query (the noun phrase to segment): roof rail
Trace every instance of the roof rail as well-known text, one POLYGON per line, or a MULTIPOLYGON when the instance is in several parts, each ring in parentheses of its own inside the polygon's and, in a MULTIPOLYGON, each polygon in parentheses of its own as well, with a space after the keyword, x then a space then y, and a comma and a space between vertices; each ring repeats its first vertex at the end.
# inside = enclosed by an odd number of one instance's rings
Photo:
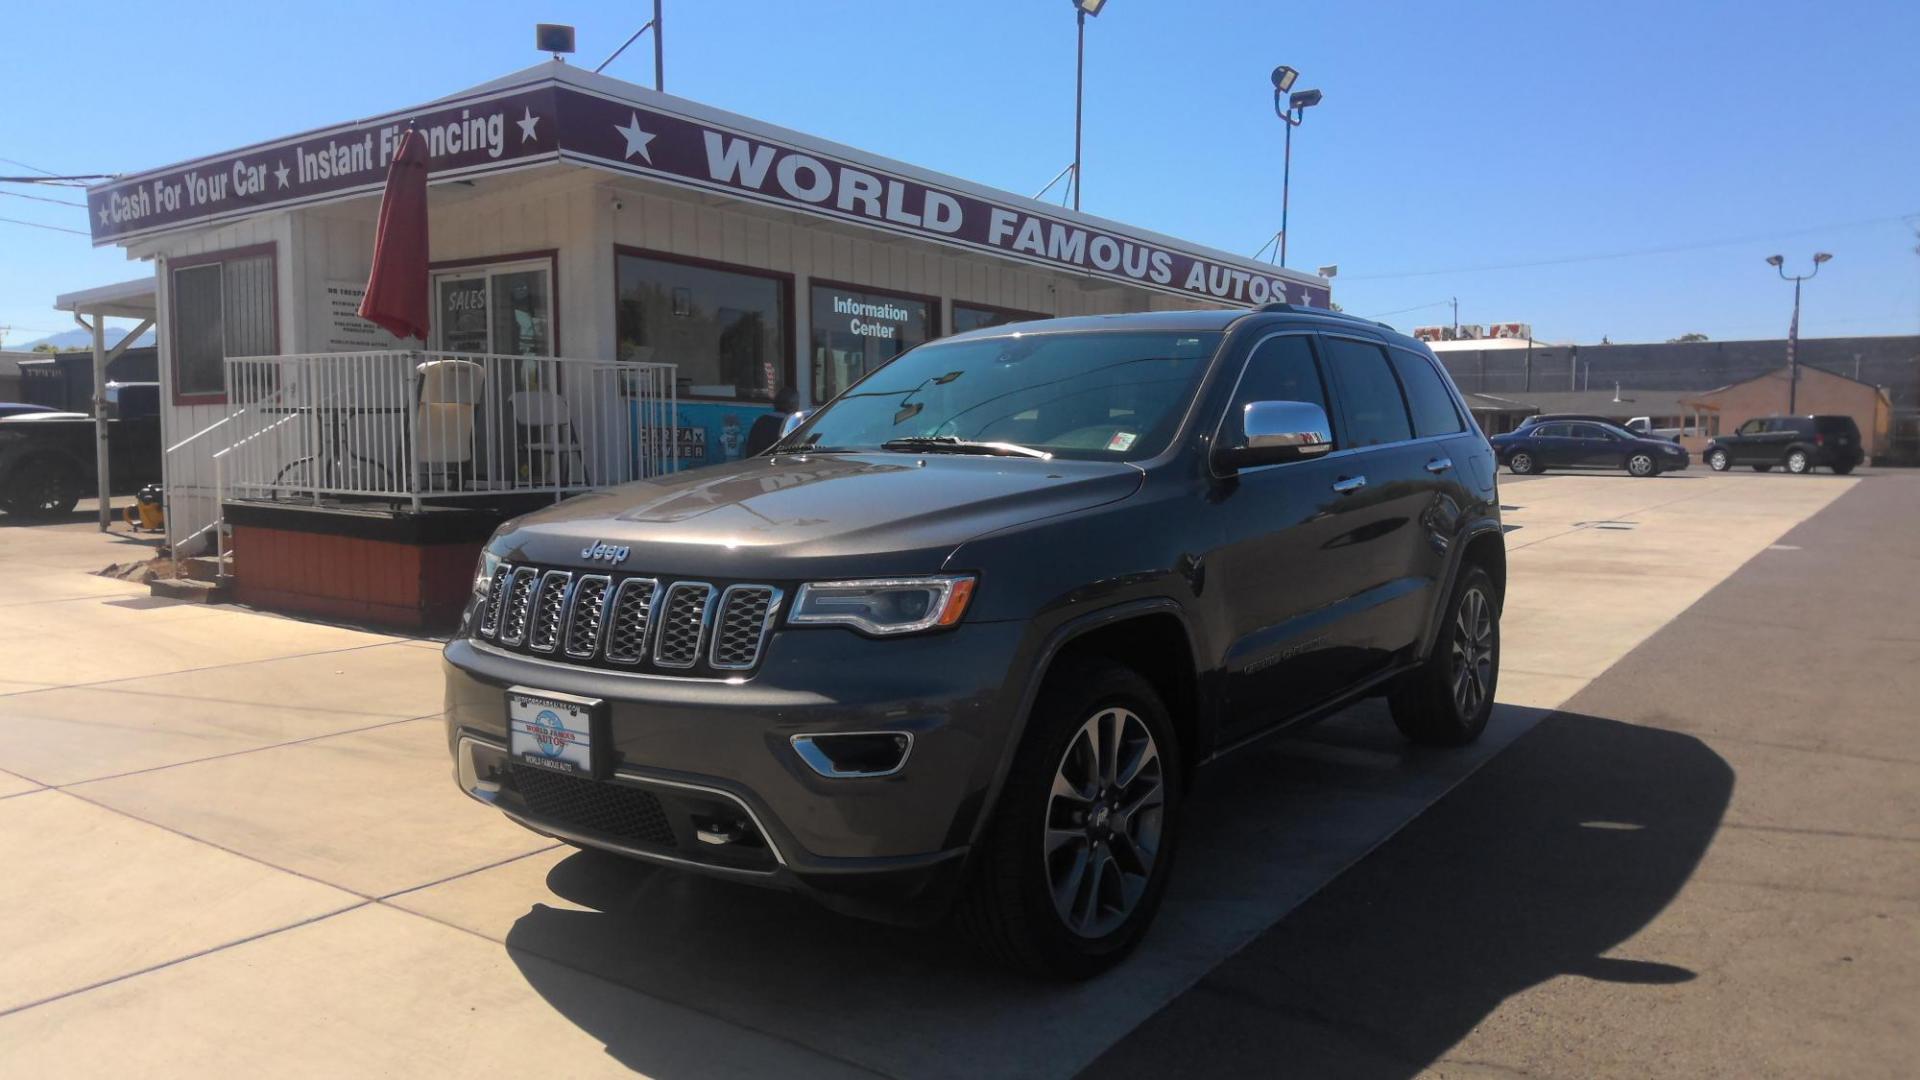
POLYGON ((1368 324, 1398 333, 1394 327, 1384 322, 1369 319, 1328 308, 1321 308, 1282 302, 1273 302, 1257 306, 1251 310, 1260 313, 1306 314, 1341 319, 1368 324))

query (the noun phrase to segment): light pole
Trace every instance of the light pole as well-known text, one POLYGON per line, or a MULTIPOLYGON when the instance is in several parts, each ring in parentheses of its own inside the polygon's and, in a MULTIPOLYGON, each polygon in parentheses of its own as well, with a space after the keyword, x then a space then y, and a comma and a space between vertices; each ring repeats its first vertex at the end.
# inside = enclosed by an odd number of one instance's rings
POLYGON ((1816 252, 1813 257, 1813 270, 1805 275, 1787 275, 1784 270, 1784 258, 1777 254, 1768 257, 1766 262, 1775 268, 1782 279, 1791 281, 1794 285, 1794 297, 1793 312, 1789 333, 1787 352, 1789 380, 1789 399, 1787 409, 1788 416, 1795 414, 1797 407, 1797 379, 1798 375, 1797 346, 1802 282, 1817 276, 1820 265, 1832 258, 1830 253, 1816 252))
POLYGON ((1279 249, 1279 262, 1283 269, 1286 265, 1290 187, 1291 135, 1293 129, 1302 123, 1304 110, 1321 102, 1322 94, 1317 88, 1290 93, 1283 107, 1282 96, 1288 95, 1298 76, 1298 72, 1290 67, 1280 66, 1272 70, 1271 79, 1274 90, 1274 105, 1276 113, 1287 125, 1286 129, 1283 174, 1283 210, 1279 249))
POLYGON ((1081 160, 1084 66, 1084 31, 1087 17, 1099 15, 1107 0, 1072 0, 1076 13, 1077 37, 1076 60, 1076 80, 1074 154, 1072 176, 1073 208, 1078 212, 1081 204, 1081 160))

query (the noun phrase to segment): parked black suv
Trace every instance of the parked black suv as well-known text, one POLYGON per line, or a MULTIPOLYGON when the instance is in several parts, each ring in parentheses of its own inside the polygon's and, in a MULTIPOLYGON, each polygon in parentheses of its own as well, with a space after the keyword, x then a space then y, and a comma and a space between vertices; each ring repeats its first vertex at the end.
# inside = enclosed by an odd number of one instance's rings
POLYGON ((1827 467, 1844 476, 1865 460, 1865 451, 1856 421, 1847 415, 1810 415, 1755 418, 1742 423, 1734 433, 1713 438, 1702 457, 1714 471, 1723 471, 1743 463, 1765 473, 1777 464, 1793 474, 1806 473, 1816 467, 1827 467))
POLYGON ((485 548, 463 630, 446 648, 448 738, 461 788, 532 829, 585 846, 810 894, 839 910, 900 921, 931 922, 950 910, 999 957, 1040 972, 1085 977, 1117 961, 1140 939, 1161 900, 1194 768, 1275 730, 1383 693, 1402 732, 1420 743, 1465 744, 1484 728, 1495 692, 1505 566, 1491 449, 1426 346, 1371 322, 1273 304, 1252 312, 1174 312, 1031 322, 969 333, 917 347, 861 380, 759 457, 581 496, 504 525, 485 548))

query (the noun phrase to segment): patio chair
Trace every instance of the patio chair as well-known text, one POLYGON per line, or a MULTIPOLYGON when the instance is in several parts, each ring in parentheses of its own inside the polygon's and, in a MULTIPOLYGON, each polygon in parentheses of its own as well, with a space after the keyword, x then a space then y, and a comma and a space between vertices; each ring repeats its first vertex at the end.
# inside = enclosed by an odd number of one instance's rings
POLYGON ((473 462, 475 443, 475 414, 485 391, 481 365, 465 360, 434 360, 418 364, 419 386, 414 440, 415 460, 427 488, 441 490, 459 490, 463 472, 473 462))
POLYGON ((571 410, 567 399, 553 391, 514 391, 509 400, 514 424, 519 434, 518 446, 526 465, 528 478, 543 483, 559 483, 563 485, 584 477, 583 460, 578 438, 571 421, 571 410))

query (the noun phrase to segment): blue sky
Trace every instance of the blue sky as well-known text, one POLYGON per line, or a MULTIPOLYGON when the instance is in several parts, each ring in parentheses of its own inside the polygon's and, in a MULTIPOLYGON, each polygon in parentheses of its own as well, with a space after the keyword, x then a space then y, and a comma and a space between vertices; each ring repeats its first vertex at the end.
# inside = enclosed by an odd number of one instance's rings
MULTIPOLYGON (((1783 335, 1792 291, 1761 261, 1776 250, 1802 266, 1816 249, 1836 254, 1806 291, 1804 334, 1920 333, 1920 98, 1914 68, 1920 4, 1911 3, 1331 4, 1314 6, 1203 0, 1113 0, 1088 29, 1085 210, 1249 255, 1278 226, 1282 126, 1272 115, 1268 70, 1286 62, 1326 96, 1296 133, 1290 264, 1341 266, 1334 296, 1345 308, 1405 327, 1446 321, 1456 295, 1462 322, 1529 321, 1549 341, 1660 340, 1693 330, 1721 339, 1783 335)), ((533 21, 578 25, 581 63, 595 66, 646 18, 646 3, 308 3, 305 17, 265 17, 260 4, 20 4, 11 13, 0 156, 61 173, 129 172, 423 101, 534 63, 533 21)), ((1073 19, 1067 0, 926 3, 666 0, 668 91, 1026 195, 1071 160, 1073 19)), ((49 306, 55 293, 135 277, 145 268, 77 236, 0 221, 0 322, 14 345, 72 325, 49 306)), ((0 194, 0 217, 84 230, 85 211, 0 194)), ((607 73, 650 84, 651 43, 643 38, 607 73)), ((0 184, 0 190, 77 201, 80 193, 0 184)), ((0 176, 29 171, 0 161, 0 176)))

